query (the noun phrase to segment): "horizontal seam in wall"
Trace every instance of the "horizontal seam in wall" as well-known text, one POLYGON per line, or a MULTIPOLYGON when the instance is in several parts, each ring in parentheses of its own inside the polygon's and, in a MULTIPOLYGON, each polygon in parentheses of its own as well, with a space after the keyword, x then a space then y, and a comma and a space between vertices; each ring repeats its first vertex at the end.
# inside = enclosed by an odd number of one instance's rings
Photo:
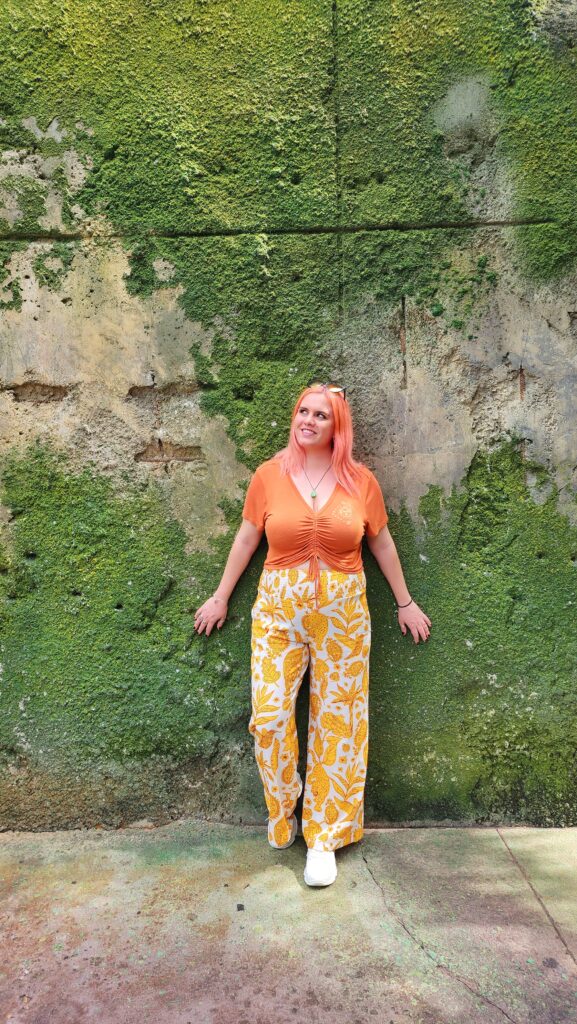
POLYGON ((225 237, 248 235, 302 235, 343 234, 398 231, 403 232, 457 229, 474 229, 511 227, 556 224, 561 225, 565 223, 554 218, 529 218, 519 219, 484 221, 446 221, 421 223, 415 222, 398 222, 343 225, 319 225, 296 227, 248 227, 221 229, 184 230, 180 231, 140 228, 118 232, 83 231, 79 232, 0 233, 0 242, 35 241, 71 241, 96 238, 100 239, 128 238, 132 239, 155 237, 170 239, 184 238, 225 237))

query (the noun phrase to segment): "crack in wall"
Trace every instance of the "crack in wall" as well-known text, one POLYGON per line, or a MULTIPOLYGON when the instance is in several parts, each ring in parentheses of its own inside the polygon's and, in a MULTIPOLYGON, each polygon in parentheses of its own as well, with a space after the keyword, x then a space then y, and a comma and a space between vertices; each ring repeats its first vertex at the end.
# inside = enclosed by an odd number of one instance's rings
POLYGON ((365 853, 360 851, 368 873, 378 889, 387 910, 390 914, 412 941, 438 969, 451 979, 457 982, 485 1004, 497 1010, 511 1024, 520 1024, 515 1019, 511 1017, 503 1007, 496 1003, 478 989, 471 981, 440 962, 434 952, 428 948, 425 944, 407 925, 402 918, 385 898, 383 888, 371 869, 365 853))
POLYGON ((519 385, 520 399, 524 401, 526 385, 525 372, 523 367, 520 363, 519 370, 519 385))
POLYGON ((155 463, 167 468, 169 463, 176 462, 189 462, 198 464, 199 469, 207 469, 207 460, 201 448, 195 445, 180 445, 156 436, 143 450, 135 454, 134 459, 137 462, 155 463))
POLYGON ((407 371, 406 348, 406 300, 404 295, 401 296, 400 317, 400 349, 402 356, 402 364, 403 368, 402 377, 400 385, 401 389, 407 389, 407 371))
POLYGON ((127 398, 145 399, 150 395, 157 395, 161 398, 167 398, 179 396, 186 396, 198 393, 200 386, 196 381, 170 381, 160 386, 153 383, 149 385, 133 385, 129 388, 127 398))
MULTIPOLYGON (((356 233, 397 231, 402 232, 439 230, 496 228, 554 224, 560 226, 567 226, 565 222, 552 218, 514 218, 502 220, 475 220, 419 222, 413 221, 370 222, 358 224, 311 225, 280 227, 268 227, 260 225, 224 229, 174 230, 159 230, 139 227, 132 231, 106 232, 105 239, 142 239, 147 237, 173 239, 185 238, 226 237, 263 234, 272 236, 295 235, 352 234, 356 233)), ((0 242, 37 241, 66 241, 103 239, 102 231, 85 231, 79 232, 18 232, 0 233, 0 242)))
POLYGON ((344 258, 342 234, 342 183, 341 160, 341 135, 339 73, 338 35, 338 16, 337 1, 333 0, 332 8, 331 32, 333 48, 332 67, 334 106, 335 147, 335 173, 336 195, 337 229, 338 290, 337 301, 338 323, 342 324, 344 317, 344 258))

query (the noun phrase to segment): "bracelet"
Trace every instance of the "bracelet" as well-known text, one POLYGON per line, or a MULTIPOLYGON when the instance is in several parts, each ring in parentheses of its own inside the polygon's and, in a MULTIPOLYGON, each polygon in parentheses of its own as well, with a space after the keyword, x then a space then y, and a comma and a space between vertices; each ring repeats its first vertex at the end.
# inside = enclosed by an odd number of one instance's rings
POLYGON ((413 599, 406 604, 404 605, 399 605, 396 607, 400 608, 403 608, 409 606, 412 602, 413 604, 413 599))

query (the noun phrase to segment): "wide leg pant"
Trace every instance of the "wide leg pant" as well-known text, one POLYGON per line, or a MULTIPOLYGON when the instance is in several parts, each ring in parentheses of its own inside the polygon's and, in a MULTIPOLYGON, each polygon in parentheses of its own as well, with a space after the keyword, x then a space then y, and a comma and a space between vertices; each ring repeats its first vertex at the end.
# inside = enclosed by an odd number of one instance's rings
POLYGON ((269 816, 269 838, 279 846, 290 840, 290 819, 304 785, 297 769, 299 751, 294 708, 304 674, 310 659, 310 702, 305 790, 303 801, 303 835, 308 848, 331 851, 360 840, 363 836, 364 798, 368 750, 368 666, 371 630, 364 572, 349 574, 331 570, 320 570, 318 608, 315 603, 315 586, 305 569, 264 569, 260 579, 257 597, 252 610, 252 713, 248 727, 255 740, 255 753, 269 816))

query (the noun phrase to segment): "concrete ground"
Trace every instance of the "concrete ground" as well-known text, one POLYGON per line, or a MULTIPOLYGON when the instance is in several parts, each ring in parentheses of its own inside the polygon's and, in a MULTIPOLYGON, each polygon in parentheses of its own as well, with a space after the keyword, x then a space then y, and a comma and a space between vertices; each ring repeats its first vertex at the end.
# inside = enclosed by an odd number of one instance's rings
POLYGON ((577 1022, 577 829, 495 828, 419 828, 367 830, 362 841, 337 852, 338 878, 330 888, 310 889, 302 878, 306 847, 300 835, 291 849, 277 852, 268 846, 265 826, 235 826, 186 820, 158 828, 29 834, 5 833, 0 838, 2 945, 0 992, 0 1021, 12 1024, 148 1024, 281 1024, 286 1021, 404 1024, 496 1024, 502 1022, 577 1022))

